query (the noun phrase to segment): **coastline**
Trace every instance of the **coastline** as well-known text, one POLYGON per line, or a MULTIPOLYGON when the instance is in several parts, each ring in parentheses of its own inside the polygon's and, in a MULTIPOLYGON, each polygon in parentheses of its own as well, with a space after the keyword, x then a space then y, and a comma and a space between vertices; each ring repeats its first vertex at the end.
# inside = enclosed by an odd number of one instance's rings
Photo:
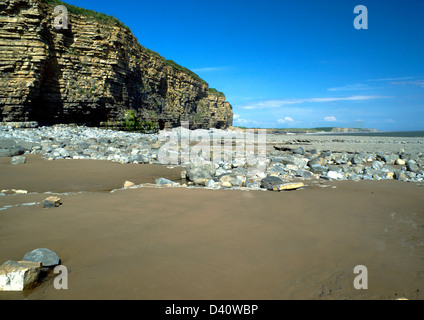
MULTIPOLYGON (((131 157, 155 159, 155 153, 161 145, 154 137, 120 133, 111 133, 106 144, 103 137, 88 129, 72 136, 69 131, 49 131, 45 129, 37 142, 32 131, 6 131, 26 138, 19 143, 25 148, 25 164, 13 165, 11 157, 0 157, 0 189, 7 192, 0 193, 0 261, 20 260, 25 253, 36 248, 49 248, 58 254, 69 271, 69 289, 57 291, 53 285, 54 275, 50 275, 34 289, 21 292, 0 292, 0 300, 200 300, 333 300, 345 299, 362 300, 423 299, 424 217, 423 191, 424 183, 421 179, 422 139, 391 139, 362 139, 353 138, 268 135, 266 143, 268 177, 282 177, 290 172, 305 172, 314 169, 303 162, 318 146, 321 159, 334 164, 325 164, 332 170, 352 167, 347 163, 350 150, 370 152, 367 156, 380 157, 362 165, 367 173, 375 167, 395 160, 386 156, 394 152, 398 159, 416 159, 417 169, 413 180, 378 179, 340 180, 317 174, 306 178, 297 176, 289 181, 303 182, 304 186, 294 191, 275 192, 257 188, 238 187, 224 188, 223 177, 240 178, 235 174, 243 171, 243 164, 231 163, 229 172, 213 177, 223 186, 197 185, 180 173, 189 167, 148 163, 126 163, 122 160, 131 157), (356 275, 352 272, 357 265, 367 266, 369 275, 369 290, 356 290, 353 285, 356 275), (44 209, 41 202, 48 196, 58 196, 63 204, 58 208, 44 209), (172 186, 156 184, 158 177, 178 182, 172 186), (122 188, 126 180, 135 183, 131 188, 122 188), (304 155, 294 154, 301 147, 306 151, 304 155), (102 147, 110 153, 101 154, 102 147), (279 146, 288 150, 275 150, 279 146)), ((406 174, 406 167, 394 164, 389 166, 406 174)), ((8 135, 2 143, 15 149, 8 135)))

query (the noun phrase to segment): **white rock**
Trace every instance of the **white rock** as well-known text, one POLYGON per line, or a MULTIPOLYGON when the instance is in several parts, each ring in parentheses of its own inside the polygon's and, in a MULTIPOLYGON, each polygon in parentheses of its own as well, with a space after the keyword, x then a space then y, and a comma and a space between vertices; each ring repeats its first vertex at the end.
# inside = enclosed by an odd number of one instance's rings
POLYGON ((123 185, 123 188, 130 188, 135 186, 135 183, 134 183, 130 181, 125 181, 123 185))
POLYGON ((0 267, 0 291, 22 291, 26 289, 30 288, 35 285, 38 279, 39 275, 41 271, 42 264, 38 262, 18 261, 20 262, 12 261, 8 261, 1 266, 0 267))
POLYGON ((395 164, 398 165, 405 165, 406 163, 404 160, 399 158, 399 159, 396 160, 395 164))
POLYGON ((329 171, 327 174, 327 177, 334 180, 341 180, 345 178, 345 177, 342 173, 333 171, 329 171))

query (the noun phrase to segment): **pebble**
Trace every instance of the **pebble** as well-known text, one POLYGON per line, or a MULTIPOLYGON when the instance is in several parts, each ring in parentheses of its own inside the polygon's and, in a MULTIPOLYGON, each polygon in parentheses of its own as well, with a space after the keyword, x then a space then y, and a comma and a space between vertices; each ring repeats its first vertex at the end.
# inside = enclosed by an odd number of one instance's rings
MULTIPOLYGON (((181 179, 185 179, 188 186, 205 186, 212 189, 241 187, 272 190, 276 186, 297 181, 325 179, 342 180, 377 180, 394 179, 403 181, 424 182, 424 155, 419 153, 407 153, 403 150, 396 152, 339 152, 327 150, 307 149, 308 141, 298 140, 294 137, 289 137, 291 144, 297 144, 296 148, 275 147, 262 158, 255 157, 251 160, 248 156, 238 154, 235 147, 229 151, 225 151, 221 161, 212 162, 205 159, 198 158, 196 162, 185 163, 181 166, 185 169, 181 174, 181 179), (402 166, 394 169, 391 165, 402 166)), ((0 126, 0 156, 18 156, 10 161, 23 164, 27 154, 41 155, 48 160, 77 159, 107 160, 123 164, 149 164, 178 166, 178 163, 165 163, 160 149, 166 145, 166 140, 161 140, 161 134, 146 134, 116 131, 80 126, 57 125, 50 127, 43 127, 22 129, 9 126, 0 126)), ((231 131, 212 129, 210 130, 198 130, 194 134, 218 134, 222 137, 234 135, 231 131)), ((176 128, 169 131, 176 136, 187 135, 187 129, 176 128)), ((333 142, 358 143, 347 137, 342 140, 333 139, 333 142)), ((169 155, 178 159, 178 150, 169 150, 169 155)), ((123 188, 132 188, 136 184, 130 183, 123 188)), ((202 154, 208 156, 207 150, 202 154)), ((193 151, 192 145, 189 151, 193 151)))
POLYGON ((47 198, 42 202, 44 208, 57 208, 61 206, 62 205, 61 200, 61 199, 57 197, 52 196, 47 198))
POLYGON ((125 181, 123 185, 124 190, 125 189, 130 188, 135 186, 135 183, 134 183, 130 181, 125 181))

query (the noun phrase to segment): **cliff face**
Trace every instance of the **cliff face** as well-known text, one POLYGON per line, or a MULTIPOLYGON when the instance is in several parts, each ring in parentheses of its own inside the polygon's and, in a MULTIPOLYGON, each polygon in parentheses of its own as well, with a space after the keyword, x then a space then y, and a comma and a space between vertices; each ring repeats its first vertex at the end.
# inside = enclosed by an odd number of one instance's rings
POLYGON ((133 110, 139 121, 151 121, 159 124, 162 128, 179 126, 181 121, 190 121, 192 128, 226 128, 232 125, 233 115, 231 106, 222 94, 210 92, 207 83, 185 69, 141 46, 129 30, 115 21, 103 22, 86 15, 78 15, 68 12, 69 21, 68 30, 56 30, 53 26, 54 17, 53 12, 54 6, 49 6, 41 0, 0 0, 0 121, 37 121, 43 124, 66 123, 80 123, 96 125, 106 121, 120 121, 129 110, 133 110))

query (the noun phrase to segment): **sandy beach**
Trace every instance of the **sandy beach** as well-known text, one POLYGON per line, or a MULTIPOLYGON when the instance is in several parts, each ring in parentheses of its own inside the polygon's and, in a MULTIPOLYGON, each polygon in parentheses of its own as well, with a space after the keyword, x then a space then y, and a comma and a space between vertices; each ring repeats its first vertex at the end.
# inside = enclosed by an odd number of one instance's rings
POLYGON ((309 181, 304 189, 290 192, 223 190, 208 190, 200 188, 167 188, 147 187, 109 192, 120 188, 126 179, 138 184, 151 183, 158 177, 178 179, 181 169, 147 165, 122 165, 105 161, 83 160, 64 160, 48 161, 36 156, 29 156, 25 166, 11 166, 9 158, 0 158, 0 173, 1 189, 26 189, 29 194, 0 196, 0 208, 10 207, 0 212, 0 261, 19 260, 28 252, 36 248, 48 248, 56 252, 69 272, 69 290, 56 290, 53 285, 54 275, 50 276, 37 287, 22 293, 0 292, 0 300, 19 299, 40 300, 132 299, 136 300, 247 299, 270 300, 301 299, 422 299, 424 287, 424 217, 423 184, 398 181, 309 181), (353 285, 356 275, 352 272, 358 264, 368 267, 369 290, 356 290, 353 285), (45 209, 40 205, 18 205, 40 202, 48 196, 45 192, 57 193, 63 204, 60 208, 45 209))

